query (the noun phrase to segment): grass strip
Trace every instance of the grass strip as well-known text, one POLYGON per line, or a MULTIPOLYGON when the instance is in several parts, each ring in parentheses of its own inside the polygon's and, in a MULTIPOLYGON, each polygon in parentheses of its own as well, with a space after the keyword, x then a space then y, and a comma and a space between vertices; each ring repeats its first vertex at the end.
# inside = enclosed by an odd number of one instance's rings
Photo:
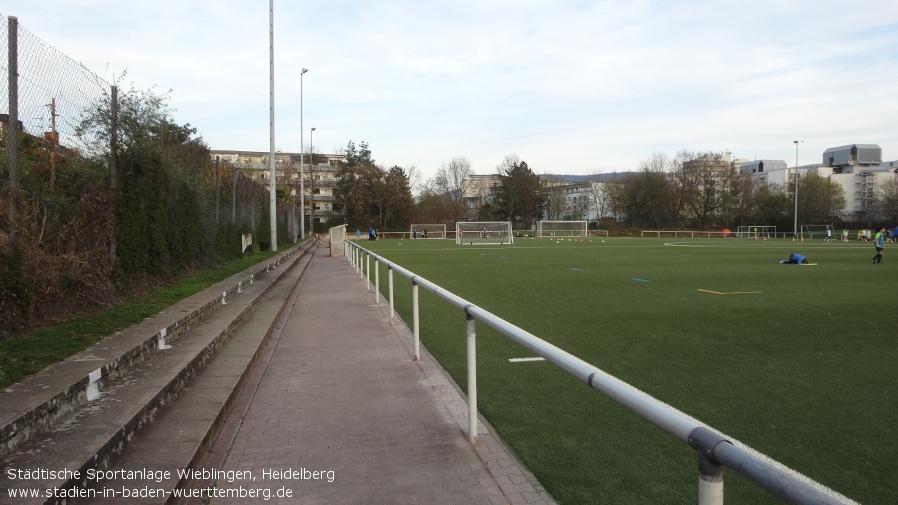
POLYGON ((221 266, 204 270, 178 280, 169 285, 161 286, 135 298, 112 306, 101 314, 78 318, 56 325, 39 329, 14 339, 0 341, 0 387, 4 388, 59 361, 79 352, 105 337, 139 322, 192 295, 204 290, 216 283, 251 267, 277 254, 271 251, 264 251, 242 258, 221 266))

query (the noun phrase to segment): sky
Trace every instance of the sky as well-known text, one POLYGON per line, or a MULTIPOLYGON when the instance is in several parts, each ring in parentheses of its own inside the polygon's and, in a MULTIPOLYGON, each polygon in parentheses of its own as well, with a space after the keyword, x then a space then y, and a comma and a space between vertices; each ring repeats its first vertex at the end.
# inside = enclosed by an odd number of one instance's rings
MULTIPOLYGON (((315 152, 342 152, 348 142, 367 142, 378 165, 415 167, 425 180, 454 158, 467 158, 476 174, 491 174, 507 155, 516 155, 538 173, 583 175, 634 170, 656 153, 673 156, 680 151, 731 153, 734 158, 784 160, 791 166, 820 163, 824 149, 850 144, 879 144, 885 160, 898 160, 898 3, 893 0, 687 0, 679 3, 666 0, 404 0, 291 2, 274 0, 274 83, 275 149, 299 152, 302 138, 307 151, 311 127, 315 152)), ((106 0, 1 0, 0 14, 17 17, 20 26, 108 81, 120 80, 120 88, 169 90, 168 103, 176 123, 193 125, 211 149, 268 151, 270 146, 269 2, 239 0, 126 2, 106 0)))

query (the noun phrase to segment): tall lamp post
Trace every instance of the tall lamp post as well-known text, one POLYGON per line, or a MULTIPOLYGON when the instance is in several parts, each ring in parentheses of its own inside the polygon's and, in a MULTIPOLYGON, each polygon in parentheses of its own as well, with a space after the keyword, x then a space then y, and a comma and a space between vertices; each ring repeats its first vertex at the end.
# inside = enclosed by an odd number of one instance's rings
POLYGON ((798 234, 798 201, 799 181, 798 158, 798 149, 799 143, 804 141, 796 140, 792 142, 794 142, 796 149, 795 167, 796 171, 794 185, 794 236, 800 238, 798 234))
POLYGON ((303 143, 304 139, 303 118, 303 91, 302 76, 309 70, 306 68, 302 68, 301 71, 301 147, 300 151, 301 155, 300 198, 301 216, 300 223, 300 236, 305 240, 305 214, 304 191, 304 147, 303 143))
MULTIPOLYGON (((310 234, 314 232, 314 195, 310 195, 310 222, 309 220, 310 234)), ((313 132, 317 129, 313 127, 310 130, 310 178, 312 173, 312 165, 314 164, 313 151, 313 132)))
POLYGON ((273 0, 269 0, 269 13, 270 73, 270 141, 269 164, 269 208, 270 230, 270 251, 277 251, 277 219, 276 196, 275 121, 274 114, 275 110, 274 83, 274 19, 273 0))

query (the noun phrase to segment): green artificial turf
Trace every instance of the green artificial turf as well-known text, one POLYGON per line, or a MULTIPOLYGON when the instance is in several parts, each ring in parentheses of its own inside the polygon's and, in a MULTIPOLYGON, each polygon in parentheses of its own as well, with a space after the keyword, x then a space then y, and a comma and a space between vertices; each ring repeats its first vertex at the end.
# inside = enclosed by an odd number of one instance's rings
MULTIPOLYGON (((361 244, 401 266, 586 361, 819 482, 865 504, 898 503, 898 437, 894 436, 898 409, 898 351, 892 314, 898 260, 887 248, 882 266, 870 264, 874 251, 870 244, 712 239, 594 239, 581 242, 522 239, 512 246, 456 246, 451 240, 389 240, 361 244), (804 254, 815 266, 779 265, 792 251, 804 254)), ((548 490, 562 504, 696 503, 698 477, 695 451, 546 362, 509 363, 509 359, 532 354, 481 324, 477 331, 479 408, 548 490)), ((465 387, 465 314, 430 293, 421 290, 421 340, 461 386, 465 387)), ((779 503, 774 498, 732 472, 726 472, 726 501, 736 503, 779 503)), ((394 278, 397 311, 411 324, 410 282, 397 274, 394 278)), ((381 291, 387 293, 386 270, 381 273, 381 291)))

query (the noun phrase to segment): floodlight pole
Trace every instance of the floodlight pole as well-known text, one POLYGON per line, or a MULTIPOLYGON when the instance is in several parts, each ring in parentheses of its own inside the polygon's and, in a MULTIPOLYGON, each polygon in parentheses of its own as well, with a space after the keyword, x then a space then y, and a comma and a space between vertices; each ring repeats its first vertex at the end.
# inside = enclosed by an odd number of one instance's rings
POLYGON ((277 220, 276 197, 275 131, 274 114, 274 27, 273 0, 269 0, 270 20, 269 32, 270 44, 270 141, 269 164, 269 201, 270 209, 269 213, 270 225, 270 243, 271 251, 277 251, 277 220))
POLYGON ((796 140, 792 142, 794 142, 796 150, 795 169, 796 171, 794 183, 794 236, 798 239, 798 201, 799 181, 798 158, 798 147, 799 143, 804 141, 796 140))
POLYGON ((304 190, 304 142, 303 119, 303 74, 307 72, 308 68, 302 68, 301 71, 301 146, 300 151, 301 155, 300 196, 301 217, 300 222, 300 234, 303 239, 305 238, 305 213, 304 190))
MULTIPOLYGON (((314 195, 310 195, 310 220, 309 218, 310 235, 314 233, 314 195)), ((310 178, 313 171, 312 166, 314 162, 313 151, 313 132, 317 129, 313 127, 310 130, 310 178)))

